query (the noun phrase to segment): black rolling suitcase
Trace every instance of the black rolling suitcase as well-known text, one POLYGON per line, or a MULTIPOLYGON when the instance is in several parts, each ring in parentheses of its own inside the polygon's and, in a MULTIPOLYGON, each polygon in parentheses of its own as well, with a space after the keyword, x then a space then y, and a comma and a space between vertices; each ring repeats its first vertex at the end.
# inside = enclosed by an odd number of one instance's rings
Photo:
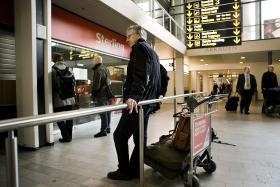
POLYGON ((231 96, 233 97, 229 97, 227 102, 225 106, 226 110, 229 111, 237 111, 238 106, 239 98, 238 96, 231 96))

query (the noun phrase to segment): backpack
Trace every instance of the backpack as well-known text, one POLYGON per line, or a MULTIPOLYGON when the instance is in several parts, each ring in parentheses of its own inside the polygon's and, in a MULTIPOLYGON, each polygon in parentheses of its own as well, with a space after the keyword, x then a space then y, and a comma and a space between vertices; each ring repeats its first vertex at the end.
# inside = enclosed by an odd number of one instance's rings
POLYGON ((175 149, 181 151, 189 151, 190 149, 190 116, 188 116, 188 114, 184 112, 180 112, 175 114, 174 113, 173 117, 179 118, 179 121, 177 122, 175 127, 174 130, 170 130, 168 135, 162 135, 159 140, 159 142, 163 143, 163 142, 171 140, 174 148, 175 149))
POLYGON ((161 88, 159 93, 159 97, 160 95, 165 96, 167 91, 168 83, 170 79, 168 75, 167 71, 162 64, 160 64, 160 68, 161 82, 161 88))
MULTIPOLYGON (((157 98, 158 97, 162 96, 160 95, 164 96, 166 95, 169 79, 170 79, 168 75, 167 71, 162 64, 160 64, 160 68, 161 84, 161 88, 157 94, 157 98)), ((151 112, 153 113, 159 110, 160 108, 160 103, 156 103, 152 111, 151 112)))
POLYGON ((62 100, 64 100, 68 98, 74 97, 75 95, 75 90, 74 92, 75 86, 75 79, 73 74, 69 69, 69 67, 67 67, 64 69, 60 69, 55 66, 53 66, 53 67, 56 72, 57 77, 56 75, 58 86, 57 84, 56 90, 59 96, 62 100))
POLYGON ((173 141, 173 142, 175 149, 182 151, 188 151, 190 148, 190 118, 189 116, 185 116, 185 114, 181 114, 179 120, 179 121, 176 128, 175 135, 173 141))

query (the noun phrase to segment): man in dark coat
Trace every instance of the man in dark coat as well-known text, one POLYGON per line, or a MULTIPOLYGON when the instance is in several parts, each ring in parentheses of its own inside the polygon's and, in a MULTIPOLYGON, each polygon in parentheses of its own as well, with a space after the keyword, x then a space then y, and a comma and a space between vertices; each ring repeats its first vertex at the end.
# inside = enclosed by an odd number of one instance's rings
POLYGON ((245 114, 250 114, 249 112, 249 108, 251 103, 252 97, 257 90, 257 85, 256 80, 254 75, 250 74, 250 67, 248 66, 247 65, 244 69, 244 73, 239 75, 237 83, 236 90, 241 96, 240 108, 240 112, 243 113, 244 108, 245 110, 245 114))
MULTIPOLYGON (((110 73, 108 69, 102 63, 102 57, 100 56, 96 56, 93 60, 93 65, 94 63, 93 69, 92 67, 94 74, 93 73, 92 88, 92 97, 94 101, 96 101, 97 106, 104 106, 109 104, 110 100, 108 97, 107 89, 109 89, 108 86, 110 86, 110 73)), ((100 132, 94 135, 95 138, 105 136, 109 133, 110 133, 111 112, 105 112, 100 114, 101 122, 101 127, 100 132)))
POLYGON ((261 86, 263 95, 264 101, 262 109, 262 113, 265 113, 265 109, 271 105, 273 101, 274 98, 270 98, 269 91, 268 89, 278 87, 278 83, 276 74, 272 71, 274 71, 274 65, 268 65, 268 71, 263 74, 262 78, 262 82, 261 86))
MULTIPOLYGON (((118 170, 108 173, 108 178, 115 180, 128 180, 139 177, 139 116, 137 103, 142 100, 153 99, 157 98, 160 90, 160 66, 157 54, 145 40, 146 34, 143 28, 137 25, 132 25, 127 30, 127 41, 132 49, 130 55, 130 60, 127 69, 127 77, 123 91, 123 102, 127 104, 127 109, 123 110, 121 118, 117 127, 114 133, 114 140, 118 158, 118 170), (129 158, 128 141, 132 134, 135 146, 130 159, 129 158)), ((143 105, 144 113, 144 120, 148 121, 150 110, 155 106, 143 105)), ((147 123, 144 123, 144 129, 147 129, 147 123)))

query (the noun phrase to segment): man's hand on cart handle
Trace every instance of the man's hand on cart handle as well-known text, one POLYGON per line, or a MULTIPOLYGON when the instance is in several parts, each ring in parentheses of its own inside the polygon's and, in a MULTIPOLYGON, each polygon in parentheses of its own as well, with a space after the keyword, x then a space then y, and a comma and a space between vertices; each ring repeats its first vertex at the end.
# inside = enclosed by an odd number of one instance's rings
POLYGON ((135 108, 136 113, 138 113, 137 102, 134 100, 130 98, 126 101, 127 107, 128 108, 130 115, 132 113, 135 108))

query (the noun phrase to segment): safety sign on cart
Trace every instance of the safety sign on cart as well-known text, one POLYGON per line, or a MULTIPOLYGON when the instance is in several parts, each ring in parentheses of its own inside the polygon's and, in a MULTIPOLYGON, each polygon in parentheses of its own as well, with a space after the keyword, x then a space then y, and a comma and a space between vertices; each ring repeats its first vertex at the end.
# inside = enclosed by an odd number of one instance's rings
POLYGON ((194 133, 192 137, 193 137, 193 153, 194 157, 196 155, 205 149, 210 145, 210 117, 209 115, 195 120, 193 124, 194 126, 193 130, 194 129, 193 133, 194 133))

